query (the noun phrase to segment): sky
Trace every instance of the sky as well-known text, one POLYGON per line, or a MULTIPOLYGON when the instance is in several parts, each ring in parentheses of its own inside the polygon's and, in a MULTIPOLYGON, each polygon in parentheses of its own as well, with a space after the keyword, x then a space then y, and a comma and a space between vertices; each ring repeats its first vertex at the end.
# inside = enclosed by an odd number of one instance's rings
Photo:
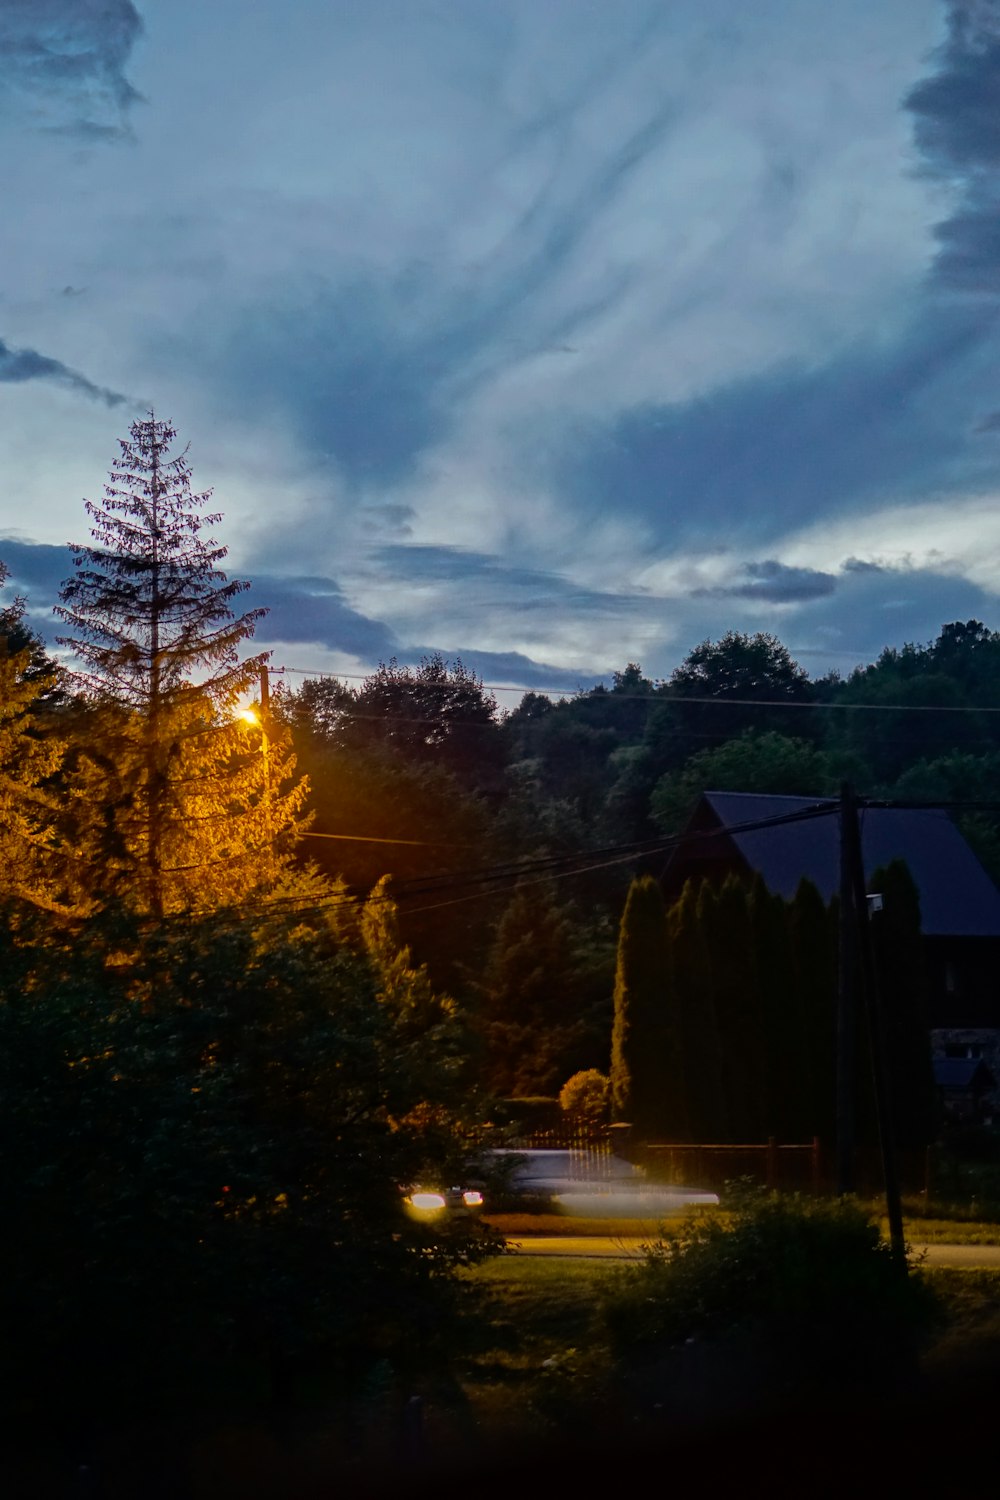
POLYGON ((253 583, 247 602, 270 610, 254 641, 291 674, 365 675, 387 659, 460 658, 513 707, 522 689, 573 692, 635 661, 652 678, 665 678, 695 645, 731 630, 774 632, 813 677, 872 661, 884 646, 930 642, 951 619, 1000 624, 1000 0, 586 0, 144 0, 0 0, 0 557, 46 639, 72 543, 90 539, 83 498, 97 499, 128 426, 151 409, 177 427, 199 490, 211 488, 229 572, 253 583))

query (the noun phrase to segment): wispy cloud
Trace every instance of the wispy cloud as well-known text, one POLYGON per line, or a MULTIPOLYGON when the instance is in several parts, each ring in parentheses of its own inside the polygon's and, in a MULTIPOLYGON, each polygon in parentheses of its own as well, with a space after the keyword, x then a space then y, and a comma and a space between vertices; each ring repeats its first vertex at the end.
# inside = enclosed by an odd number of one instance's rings
POLYGON ((143 23, 132 0, 2 0, 0 7, 0 107, 19 116, 29 126, 89 140, 113 141, 129 137, 128 112, 139 96, 126 77, 125 69, 143 23))
POLYGON ((266 639, 294 643, 313 643, 368 660, 384 659, 399 651, 399 643, 393 632, 382 622, 367 617, 350 606, 338 584, 329 578, 312 576, 278 578, 265 574, 256 574, 253 581, 253 603, 270 611, 258 631, 266 639))
POLYGON ((814 569, 787 566, 774 559, 745 563, 736 582, 692 590, 694 596, 758 599, 773 603, 793 603, 828 596, 836 590, 837 582, 834 575, 814 569))
POLYGON ((948 0, 948 38, 935 55, 936 71, 910 90, 905 103, 914 116, 916 139, 930 172, 955 184, 960 197, 957 208, 936 230, 941 247, 935 264, 938 277, 949 286, 996 296, 1000 291, 1000 26, 1000 8, 995 0, 948 0))
POLYGON ((111 407, 136 403, 123 394, 101 387, 59 361, 30 348, 13 349, 0 339, 0 383, 18 384, 35 380, 52 381, 111 407))

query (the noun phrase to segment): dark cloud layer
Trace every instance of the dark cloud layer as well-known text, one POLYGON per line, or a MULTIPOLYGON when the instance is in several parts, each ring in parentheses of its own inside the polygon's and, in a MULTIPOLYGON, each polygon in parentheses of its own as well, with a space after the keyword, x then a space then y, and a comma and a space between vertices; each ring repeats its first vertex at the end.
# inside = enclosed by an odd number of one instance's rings
POLYGON ((695 596, 758 599, 774 603, 792 603, 830 595, 836 590, 836 578, 831 574, 803 567, 789 567, 772 558, 757 562, 750 562, 744 565, 742 578, 738 583, 712 588, 698 588, 693 591, 695 596))
MULTIPOLYGON (((61 584, 72 574, 72 558, 67 546, 32 543, 10 538, 0 537, 0 559, 10 570, 10 587, 21 593, 30 592, 32 605, 45 607, 56 602, 61 584)), ((5 509, 17 511, 18 506, 17 494, 8 492, 5 496, 5 509)))
POLYGON ((1000 294, 1000 72, 1000 6, 996 0, 948 0, 948 38, 935 57, 936 71, 910 90, 905 102, 914 117, 915 138, 932 173, 959 185, 963 198, 956 212, 936 229, 941 246, 936 263, 936 274, 944 283, 969 291, 1000 294))
POLYGON ((61 362, 31 349, 12 349, 0 338, 0 383, 21 383, 34 380, 53 381, 112 408, 129 402, 129 398, 122 394, 99 386, 61 362))
MULTIPOLYGON (((572 693, 580 689, 590 689, 603 677, 599 671, 583 668, 569 669, 535 661, 519 652, 495 652, 422 646, 406 647, 406 659, 414 663, 436 651, 449 661, 461 660, 462 664, 486 682, 497 687, 507 685, 557 693, 572 693)), ((610 680, 605 675, 603 679, 610 685, 610 680)))
POLYGON ((230 336, 219 375, 234 386, 240 402, 266 408, 277 400, 284 404, 301 437, 313 451, 333 458, 349 481, 388 484, 405 476, 418 454, 444 427, 437 389, 449 360, 445 342, 403 331, 412 318, 411 296, 419 296, 419 288, 356 283, 323 290, 305 305, 296 301, 283 306, 254 306, 230 336))
POLYGON ((139 96, 126 77, 125 69, 143 22, 132 0, 0 0, 0 101, 12 102, 30 124, 86 140, 114 140, 129 135, 127 113, 139 96))
POLYGON ((399 643, 390 629, 383 623, 360 614, 348 605, 339 586, 330 578, 314 577, 279 578, 258 573, 253 580, 252 597, 254 606, 268 608, 269 614, 258 628, 258 634, 264 638, 295 643, 315 643, 331 649, 349 652, 367 660, 384 659, 399 651, 399 643))
POLYGON ((608 429, 593 432, 563 463, 563 488, 587 496, 591 505, 610 503, 640 512, 664 542, 726 538, 766 543, 822 514, 836 514, 904 492, 914 496, 973 476, 978 459, 968 453, 967 432, 985 403, 982 382, 974 378, 993 333, 988 325, 962 308, 931 309, 895 344, 856 347, 819 369, 785 368, 725 387, 694 401, 632 410, 608 429))
POLYGON ((519 614, 555 607, 585 611, 592 616, 619 616, 649 611, 652 596, 601 591, 584 587, 558 573, 511 565, 496 556, 463 548, 425 544, 381 546, 372 554, 374 564, 387 578, 398 579, 400 583, 434 583, 467 585, 470 590, 470 614, 478 600, 494 603, 506 603, 519 614))
MULTIPOLYGON (((838 581, 837 595, 806 602, 796 612, 794 625, 782 634, 793 647, 798 640, 825 641, 830 651, 822 653, 828 662, 848 671, 855 663, 874 661, 885 646, 912 642, 923 645, 938 635, 945 622, 978 618, 991 629, 1000 628, 997 599, 967 580, 928 569, 883 568, 876 564, 846 569, 838 581)), ((806 666, 812 653, 797 652, 806 666)), ((826 663, 809 667, 810 672, 826 670, 826 663)))

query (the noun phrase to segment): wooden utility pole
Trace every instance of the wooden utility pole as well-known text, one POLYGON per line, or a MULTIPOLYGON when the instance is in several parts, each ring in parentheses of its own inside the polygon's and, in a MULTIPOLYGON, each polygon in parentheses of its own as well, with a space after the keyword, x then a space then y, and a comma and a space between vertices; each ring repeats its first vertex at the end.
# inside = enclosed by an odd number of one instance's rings
POLYGON ((862 979, 871 1061, 873 1088, 891 1247, 902 1268, 906 1269, 905 1242, 895 1151, 895 1138, 885 1024, 869 913, 856 800, 847 784, 842 787, 840 815, 841 850, 840 945, 841 961, 838 1030, 838 1193, 853 1191, 853 1161, 855 1133, 858 975, 862 979))
POLYGON ((854 908, 853 874, 855 859, 852 843, 857 837, 856 803, 850 786, 844 782, 840 795, 839 834, 840 858, 837 1033, 836 1116, 836 1189, 839 1196, 854 1192, 855 1124, 856 1102, 858 987, 857 924, 854 908))

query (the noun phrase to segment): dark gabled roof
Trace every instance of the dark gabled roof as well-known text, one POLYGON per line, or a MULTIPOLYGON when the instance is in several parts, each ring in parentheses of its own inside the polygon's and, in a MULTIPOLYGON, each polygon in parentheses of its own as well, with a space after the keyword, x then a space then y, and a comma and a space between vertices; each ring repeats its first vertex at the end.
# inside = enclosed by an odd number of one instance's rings
MULTIPOLYGON (((947 813, 933 809, 870 808, 859 811, 863 859, 866 875, 897 858, 905 861, 919 891, 923 932, 931 936, 1000 937, 1000 893, 947 813)), ((727 792, 705 792, 704 800, 724 828, 773 819, 826 802, 833 810, 830 815, 728 835, 751 870, 759 872, 770 891, 791 899, 803 877, 810 879, 828 902, 839 888, 839 825, 836 800, 727 792)))
POLYGON ((934 1083, 941 1088, 984 1090, 992 1088, 996 1082, 992 1072, 981 1059, 957 1058, 934 1058, 933 1063, 934 1083))

